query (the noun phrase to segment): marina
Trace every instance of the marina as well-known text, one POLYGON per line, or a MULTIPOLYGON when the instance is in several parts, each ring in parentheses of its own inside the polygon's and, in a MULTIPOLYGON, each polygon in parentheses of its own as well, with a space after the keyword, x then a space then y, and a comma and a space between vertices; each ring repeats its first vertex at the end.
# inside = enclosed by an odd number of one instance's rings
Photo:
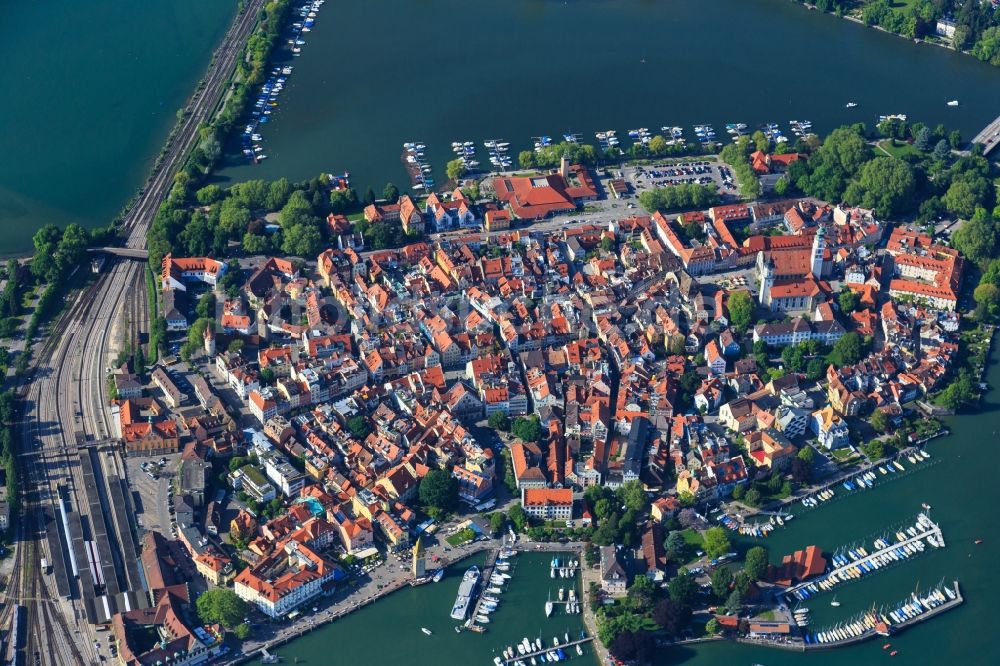
POLYGON ((411 188, 416 191, 423 191, 430 192, 435 184, 432 174, 432 168, 425 155, 425 145, 418 141, 404 142, 401 159, 411 180, 411 188))
MULTIPOLYGON (((818 631, 803 633, 802 641, 805 649, 826 649, 840 647, 867 640, 878 636, 889 637, 910 626, 928 619, 962 604, 964 600, 958 582, 954 581, 950 586, 940 585, 922 594, 916 591, 889 608, 873 608, 845 621, 818 631)), ((887 651, 892 649, 892 644, 888 643, 882 648, 887 651)))
MULTIPOLYGON (((241 134, 240 138, 243 155, 253 164, 258 164, 267 158, 262 143, 261 126, 269 123, 279 104, 278 100, 290 75, 294 68, 290 64, 272 68, 269 78, 265 80, 250 112, 250 117, 241 134)), ((315 23, 316 15, 326 0, 314 0, 296 9, 299 18, 291 24, 286 46, 293 57, 301 56, 302 47, 307 43, 303 38, 304 34, 310 32, 315 23)))
POLYGON ((503 657, 494 657, 494 663, 498 666, 525 666, 532 664, 563 661, 569 659, 575 652, 578 657, 583 655, 582 646, 595 639, 581 630, 579 638, 571 640, 568 632, 564 633, 562 642, 558 636, 552 638, 552 646, 548 647, 544 644, 542 637, 532 640, 526 637, 514 646, 509 646, 503 650, 503 657))
POLYGON ((789 603, 805 600, 834 589, 844 583, 851 582, 873 574, 897 563, 907 560, 924 552, 926 548, 945 548, 945 542, 939 526, 931 521, 926 513, 919 513, 914 524, 879 537, 874 540, 874 549, 870 554, 864 546, 852 546, 839 549, 832 557, 833 569, 822 576, 790 588, 783 594, 789 603))

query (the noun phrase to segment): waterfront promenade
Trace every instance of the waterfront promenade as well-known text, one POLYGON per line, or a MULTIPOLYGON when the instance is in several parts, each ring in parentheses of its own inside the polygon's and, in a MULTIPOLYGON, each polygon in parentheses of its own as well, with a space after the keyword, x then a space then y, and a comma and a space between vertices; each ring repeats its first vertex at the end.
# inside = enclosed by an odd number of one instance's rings
MULTIPOLYGON (((307 615, 291 624, 261 624, 254 627, 253 634, 256 638, 244 641, 241 653, 231 655, 220 664, 244 664, 260 658, 262 649, 272 652, 291 641, 361 609, 401 589, 409 587, 412 576, 408 566, 403 570, 396 566, 396 561, 391 558, 375 569, 361 585, 339 590, 330 598, 319 597, 305 607, 313 605, 319 609, 316 613, 307 615)), ((503 544, 501 540, 495 539, 482 540, 455 547, 448 546, 442 538, 440 543, 428 546, 424 552, 427 557, 437 567, 445 568, 474 555, 487 551, 499 549, 503 544)), ((519 552, 575 552, 582 556, 583 544, 576 542, 564 543, 539 543, 520 541, 510 547, 519 552)), ((585 621, 588 635, 595 636, 596 624, 591 614, 589 621, 585 613, 585 621)), ((589 606, 584 602, 585 610, 589 613, 589 606)))

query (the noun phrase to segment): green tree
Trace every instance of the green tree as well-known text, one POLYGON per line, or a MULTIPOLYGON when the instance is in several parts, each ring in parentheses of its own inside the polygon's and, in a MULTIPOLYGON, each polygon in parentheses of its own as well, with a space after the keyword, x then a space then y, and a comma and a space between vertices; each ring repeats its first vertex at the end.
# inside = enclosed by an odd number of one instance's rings
POLYGON ((511 506, 508 512, 508 516, 515 528, 516 532, 522 532, 528 521, 528 517, 520 503, 518 502, 511 506))
POLYGON ((222 202, 219 212, 219 228, 230 238, 238 238, 248 231, 252 217, 249 209, 237 203, 233 197, 222 202))
POLYGON ((454 477, 446 470, 432 469, 421 479, 419 487, 419 497, 422 504, 438 512, 449 512, 457 505, 458 497, 458 484, 454 477))
POLYGON ((488 425, 495 430, 498 430, 506 432, 510 430, 510 419, 506 414, 500 411, 498 411, 491 414, 488 419, 488 425))
POLYGON ((888 432, 891 426, 888 418, 884 412, 878 409, 876 409, 871 416, 870 421, 871 426, 878 432, 884 433, 888 432))
POLYGON ((634 613, 645 614, 652 611, 656 593, 656 587, 651 579, 643 574, 635 577, 632 584, 627 591, 627 600, 634 613))
POLYGON ((861 336, 854 332, 849 332, 840 338, 834 345, 829 358, 830 363, 836 366, 845 366, 852 365, 861 359, 865 351, 865 345, 861 336))
POLYGON ((986 210, 979 207, 971 218, 963 223, 954 233, 952 237, 952 245, 972 261, 978 264, 983 264, 994 256, 997 248, 998 238, 996 226, 986 210))
POLYGON ((924 127, 915 135, 914 145, 917 149, 923 152, 930 151, 931 147, 932 134, 930 128, 924 127))
POLYGON ((737 291, 729 296, 727 306, 729 313, 729 319, 734 328, 740 331, 746 331, 754 319, 756 304, 751 296, 745 291, 737 291))
POLYGON ((679 574, 668 583, 668 592, 670 599, 676 603, 689 607, 691 606, 698 592, 698 585, 694 577, 686 571, 682 570, 679 574))
POLYGON ((705 632, 707 636, 714 636, 720 633, 720 625, 717 619, 713 617, 714 618, 709 619, 705 626, 705 632))
POLYGON ((860 302, 858 294, 845 286, 838 296, 838 304, 842 312, 846 315, 855 311, 859 308, 860 302))
POLYGON ((1000 289, 997 285, 987 282, 983 282, 977 286, 972 296, 977 304, 977 318, 983 321, 988 319, 995 318, 1000 310, 1000 289))
POLYGON ((357 207, 359 202, 356 192, 352 189, 340 189, 330 192, 330 206, 331 212, 339 214, 344 214, 348 213, 357 207))
POLYGON ((932 156, 935 160, 942 161, 946 160, 951 154, 951 147, 946 139, 940 139, 933 149, 932 156))
POLYGON ((847 188, 843 196, 848 203, 874 209, 882 217, 893 217, 915 206, 916 179, 910 166, 901 160, 887 156, 881 156, 864 163, 858 172, 857 177, 847 188))
POLYGON ((982 32, 972 49, 972 54, 979 59, 995 66, 1000 66, 1000 27, 994 27, 988 28, 982 32))
POLYGON ((347 419, 346 424, 347 429, 356 439, 363 440, 367 437, 370 432, 370 428, 364 416, 356 415, 347 419))
POLYGON ((263 208, 266 203, 268 191, 268 187, 264 180, 258 179, 235 184, 230 188, 229 193, 236 203, 251 210, 255 210, 263 208))
POLYGON ((620 504, 624 505, 627 510, 639 513, 643 513, 647 506, 649 501, 641 482, 637 480, 624 483, 616 492, 616 497, 620 504))
POLYGON ((711 573, 711 585, 713 594, 719 599, 724 599, 729 595, 730 587, 733 581, 733 575, 730 569, 724 567, 720 567, 711 573))
POLYGON ((505 514, 501 511, 497 511, 490 515, 490 523, 493 534, 498 534, 502 531, 507 519, 505 514))
POLYGON ((761 499, 761 495, 759 491, 755 488, 750 488, 746 493, 743 500, 743 503, 749 506, 754 507, 759 506, 761 499))
POLYGON ((718 525, 707 530, 704 535, 704 550, 711 558, 716 558, 728 552, 731 547, 728 534, 726 529, 718 525))
POLYGON ((449 180, 458 181, 466 175, 467 169, 465 162, 460 159, 453 159, 446 163, 446 174, 449 180))
POLYGON ((33 234, 33 242, 35 250, 30 266, 32 274, 37 278, 53 282, 58 276, 58 269, 55 257, 57 248, 62 235, 61 231, 55 224, 46 224, 33 234))
POLYGON ((685 557, 688 548, 687 543, 683 535, 680 531, 670 531, 665 541, 665 556, 672 561, 682 561, 685 557))
POLYGON ((195 309, 196 314, 198 318, 214 318, 215 314, 216 300, 214 293, 210 291, 203 293, 199 299, 195 309))
POLYGON ((804 461, 811 466, 815 461, 815 452, 813 448, 809 446, 804 446, 797 452, 797 458, 804 461))
POLYGON ((745 557, 744 570, 749 578, 754 581, 761 580, 766 572, 768 564, 768 554, 766 549, 761 546, 754 546, 748 550, 745 557))
POLYGON ((273 181, 268 185, 267 192, 264 202, 264 206, 271 211, 276 211, 281 209, 288 203, 293 191, 293 187, 287 178, 283 178, 273 181))
POLYGON ((967 371, 963 370, 959 374, 935 399, 936 403, 948 409, 957 409, 966 404, 975 400, 977 395, 975 383, 972 377, 967 371))
POLYGON ((388 182, 383 189, 383 199, 390 203, 396 203, 400 195, 399 190, 394 183, 388 182))
POLYGON ((202 593, 196 601, 196 608, 198 615, 202 622, 211 624, 218 623, 231 630, 241 623, 249 611, 249 606, 231 590, 227 588, 215 588, 202 593))
POLYGON ((735 614, 740 610, 743 604, 743 594, 738 589, 734 589, 726 601, 725 606, 729 614, 735 614))
POLYGON ((978 208, 987 205, 992 188, 991 184, 986 178, 973 176, 955 178, 941 199, 942 203, 949 211, 962 218, 970 218, 978 208))
POLYGON ((196 191, 195 197, 199 204, 205 206, 213 204, 219 201, 224 197, 224 193, 221 187, 215 184, 210 184, 196 191))
POLYGON ((538 418, 535 414, 528 417, 519 417, 514 420, 511 426, 511 431, 513 435, 526 442, 536 442, 541 441, 543 432, 538 418))
POLYGON ((322 235, 319 228, 318 220, 312 218, 283 229, 282 251, 287 254, 296 256, 312 258, 319 254, 323 246, 322 235))

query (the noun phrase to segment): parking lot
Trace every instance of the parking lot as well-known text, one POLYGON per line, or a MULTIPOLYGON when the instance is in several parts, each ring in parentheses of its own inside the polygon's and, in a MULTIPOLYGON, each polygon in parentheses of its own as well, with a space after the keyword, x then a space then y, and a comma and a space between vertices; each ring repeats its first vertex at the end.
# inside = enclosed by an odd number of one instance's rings
POLYGON ((125 459, 130 486, 134 495, 138 495, 138 499, 135 503, 137 508, 137 521, 144 529, 157 531, 167 537, 171 537, 172 509, 172 482, 175 476, 180 453, 175 453, 160 457, 154 456, 150 457, 132 456, 125 459), (161 460, 165 461, 165 465, 160 465, 161 460))
POLYGON ((707 159, 690 159, 681 161, 658 163, 647 166, 631 166, 622 168, 620 172, 638 194, 646 190, 685 184, 716 185, 721 195, 738 195, 738 186, 728 165, 707 159))

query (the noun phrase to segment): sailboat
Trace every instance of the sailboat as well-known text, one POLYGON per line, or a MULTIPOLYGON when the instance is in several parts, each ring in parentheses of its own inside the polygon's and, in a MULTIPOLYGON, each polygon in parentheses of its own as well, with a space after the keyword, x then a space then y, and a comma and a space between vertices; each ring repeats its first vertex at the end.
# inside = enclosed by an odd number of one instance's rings
POLYGON ((554 609, 554 605, 551 600, 550 593, 548 597, 544 607, 546 617, 550 617, 554 609))
POLYGON ((835 607, 839 607, 841 605, 839 601, 837 600, 836 596, 836 594, 831 602, 831 606, 835 607))

